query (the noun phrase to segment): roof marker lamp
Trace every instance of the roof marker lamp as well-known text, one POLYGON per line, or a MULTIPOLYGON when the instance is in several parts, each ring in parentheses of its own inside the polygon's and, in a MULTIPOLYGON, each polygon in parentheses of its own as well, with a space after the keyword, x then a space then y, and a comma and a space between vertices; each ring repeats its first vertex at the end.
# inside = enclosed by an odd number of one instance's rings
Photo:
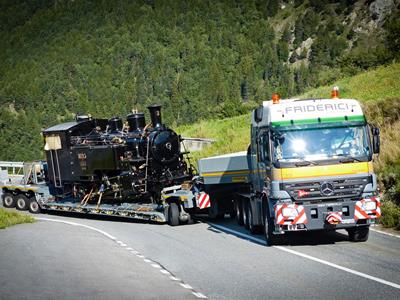
POLYGON ((331 98, 334 99, 339 99, 339 88, 338 86, 334 86, 331 92, 331 98))
POLYGON ((272 103, 275 104, 279 104, 280 100, 280 95, 277 93, 273 93, 272 96, 272 103))

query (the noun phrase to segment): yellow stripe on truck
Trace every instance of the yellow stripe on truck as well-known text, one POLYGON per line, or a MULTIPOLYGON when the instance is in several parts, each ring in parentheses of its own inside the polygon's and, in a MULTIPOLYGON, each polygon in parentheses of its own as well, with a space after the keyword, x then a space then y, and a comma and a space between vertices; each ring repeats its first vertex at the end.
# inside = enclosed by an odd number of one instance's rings
POLYGON ((368 173, 370 170, 370 164, 367 162, 359 162, 355 163, 350 163, 330 165, 316 166, 311 166, 292 168, 275 169, 273 173, 274 177, 274 180, 280 180, 291 179, 306 178, 326 176, 346 175, 355 174, 368 173))

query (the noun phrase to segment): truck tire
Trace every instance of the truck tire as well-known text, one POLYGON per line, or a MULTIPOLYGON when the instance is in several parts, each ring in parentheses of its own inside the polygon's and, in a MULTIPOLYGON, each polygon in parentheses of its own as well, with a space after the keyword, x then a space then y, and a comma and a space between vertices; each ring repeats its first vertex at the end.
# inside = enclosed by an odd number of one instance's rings
POLYGON ((368 240, 369 234, 369 226, 361 226, 363 227, 359 227, 348 229, 349 240, 353 242, 364 242, 368 240))
POLYGON ((3 206, 7 208, 11 208, 15 207, 15 203, 16 203, 14 195, 11 193, 7 192, 2 194, 4 195, 2 196, 3 200, 3 206))
POLYGON ((274 222, 272 218, 270 217, 268 205, 267 206, 266 204, 267 208, 265 208, 264 217, 264 235, 266 240, 267 246, 270 246, 282 244, 284 241, 284 234, 277 235, 273 233, 274 229, 274 222))
POLYGON ((242 210, 243 215, 243 219, 244 227, 249 230, 249 212, 248 205, 249 205, 248 201, 243 201, 242 210))
POLYGON ((15 198, 15 206, 17 210, 19 210, 23 211, 28 209, 28 198, 23 194, 18 194, 15 198))
POLYGON ((33 197, 29 199, 29 203, 28 206, 29 212, 34 213, 32 214, 37 214, 41 212, 41 209, 38 203, 34 197, 33 197))
POLYGON ((257 234, 261 232, 262 232, 262 227, 254 224, 254 217, 253 212, 251 208, 251 203, 248 203, 248 216, 249 230, 251 234, 257 234))
POLYGON ((243 218, 243 208, 242 210, 243 203, 242 199, 236 199, 234 205, 235 203, 235 217, 238 224, 238 225, 242 226, 244 225, 243 218))
POLYGON ((179 224, 179 209, 178 205, 174 202, 173 202, 169 204, 168 215, 168 217, 169 225, 174 226, 180 225, 179 224))
POLYGON ((211 205, 208 210, 208 214, 211 219, 219 220, 224 219, 225 213, 221 213, 219 210, 219 207, 218 202, 215 202, 211 201, 211 205))

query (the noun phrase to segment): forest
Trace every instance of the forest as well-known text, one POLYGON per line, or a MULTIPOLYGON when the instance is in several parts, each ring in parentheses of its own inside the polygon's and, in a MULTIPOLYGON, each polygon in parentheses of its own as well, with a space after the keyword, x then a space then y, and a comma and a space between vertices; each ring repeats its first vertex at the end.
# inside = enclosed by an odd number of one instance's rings
POLYGON ((125 116, 133 107, 146 112, 146 105, 156 103, 163 104, 163 121, 173 127, 210 119, 217 119, 244 114, 277 91, 283 97, 291 97, 313 88, 365 70, 397 61, 400 53, 400 22, 398 1, 385 11, 372 9, 373 1, 338 0, 297 0, 291 1, 263 0, 186 0, 145 0, 127 1, 85 0, 0 0, 0 7, 0 123, 0 160, 30 160, 43 158, 41 130, 57 123, 73 120, 76 113, 85 113, 97 117, 125 116))

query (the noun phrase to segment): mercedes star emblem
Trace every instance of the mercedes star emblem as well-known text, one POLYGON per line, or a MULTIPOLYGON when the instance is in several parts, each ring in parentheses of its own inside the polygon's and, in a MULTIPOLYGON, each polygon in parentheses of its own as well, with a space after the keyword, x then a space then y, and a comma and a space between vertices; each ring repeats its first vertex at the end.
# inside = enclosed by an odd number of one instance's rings
POLYGON ((329 196, 333 195, 334 191, 334 188, 332 184, 327 182, 325 182, 321 185, 320 190, 322 195, 325 196, 329 196))

